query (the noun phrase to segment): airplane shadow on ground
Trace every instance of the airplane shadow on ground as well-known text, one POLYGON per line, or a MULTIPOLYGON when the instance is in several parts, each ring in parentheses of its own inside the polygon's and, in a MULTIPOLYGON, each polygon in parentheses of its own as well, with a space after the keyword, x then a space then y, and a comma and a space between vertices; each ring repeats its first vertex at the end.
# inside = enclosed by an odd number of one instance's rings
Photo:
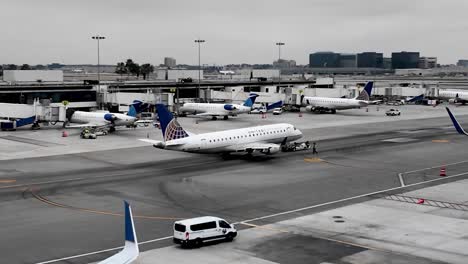
POLYGON ((251 162, 264 162, 276 159, 277 158, 271 155, 257 154, 244 154, 236 153, 234 154, 225 154, 219 155, 220 159, 227 161, 232 160, 241 160, 251 162))

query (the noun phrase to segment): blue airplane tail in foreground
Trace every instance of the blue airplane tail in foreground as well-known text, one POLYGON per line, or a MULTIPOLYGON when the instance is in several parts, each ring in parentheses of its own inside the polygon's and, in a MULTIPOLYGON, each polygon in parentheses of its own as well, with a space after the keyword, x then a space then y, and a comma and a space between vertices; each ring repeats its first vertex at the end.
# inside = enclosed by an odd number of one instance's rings
POLYGON ((139 249, 137 240, 131 208, 128 202, 124 201, 125 213, 124 217, 125 219, 125 244, 123 250, 116 254, 98 263, 99 264, 127 264, 131 263, 138 258, 139 254, 139 249))
POLYGON ((455 128, 459 134, 466 135, 468 136, 468 134, 462 127, 459 123, 458 121, 452 113, 448 107, 446 107, 446 109, 450 117, 455 128))
POLYGON ((183 138, 188 137, 189 135, 181 126, 173 116, 167 109, 163 104, 156 104, 156 107, 160 122, 161 128, 163 135, 165 141, 168 141, 183 138))

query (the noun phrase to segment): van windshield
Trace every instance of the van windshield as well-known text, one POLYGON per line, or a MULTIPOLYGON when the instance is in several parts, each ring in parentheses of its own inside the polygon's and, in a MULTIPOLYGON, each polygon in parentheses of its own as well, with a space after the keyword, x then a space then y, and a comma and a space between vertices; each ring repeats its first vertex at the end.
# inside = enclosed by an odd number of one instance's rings
POLYGON ((175 224, 174 227, 175 230, 179 232, 185 232, 186 230, 186 229, 185 225, 179 224, 175 224))

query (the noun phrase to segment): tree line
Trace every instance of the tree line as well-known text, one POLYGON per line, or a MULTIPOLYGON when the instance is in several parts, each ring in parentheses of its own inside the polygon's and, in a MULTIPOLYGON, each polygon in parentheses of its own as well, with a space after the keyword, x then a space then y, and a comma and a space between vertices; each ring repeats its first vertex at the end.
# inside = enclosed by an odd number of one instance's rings
POLYGON ((143 78, 145 80, 146 80, 149 74, 153 72, 154 72, 154 66, 148 63, 141 65, 140 66, 137 62, 136 64, 132 59, 127 59, 127 61, 125 62, 121 62, 117 63, 115 73, 122 75, 124 74, 131 75, 135 75, 138 79, 141 74, 143 78))

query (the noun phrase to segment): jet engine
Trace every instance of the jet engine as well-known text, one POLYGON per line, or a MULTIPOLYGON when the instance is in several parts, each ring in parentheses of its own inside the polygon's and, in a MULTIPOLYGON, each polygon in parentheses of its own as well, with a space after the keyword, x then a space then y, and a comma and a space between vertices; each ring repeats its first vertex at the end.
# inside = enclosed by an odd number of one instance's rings
POLYGON ((113 122, 118 119, 117 118, 115 115, 108 113, 104 115, 104 119, 107 121, 113 122))
POLYGON ((306 106, 305 110, 306 108, 306 111, 313 112, 314 111, 314 107, 312 106, 306 106))
POLYGON ((236 110, 236 107, 230 104, 225 104, 224 107, 225 110, 230 111, 236 110))
POLYGON ((260 152, 267 155, 270 155, 280 152, 280 146, 276 146, 274 147, 270 147, 266 149, 261 150, 260 152))

